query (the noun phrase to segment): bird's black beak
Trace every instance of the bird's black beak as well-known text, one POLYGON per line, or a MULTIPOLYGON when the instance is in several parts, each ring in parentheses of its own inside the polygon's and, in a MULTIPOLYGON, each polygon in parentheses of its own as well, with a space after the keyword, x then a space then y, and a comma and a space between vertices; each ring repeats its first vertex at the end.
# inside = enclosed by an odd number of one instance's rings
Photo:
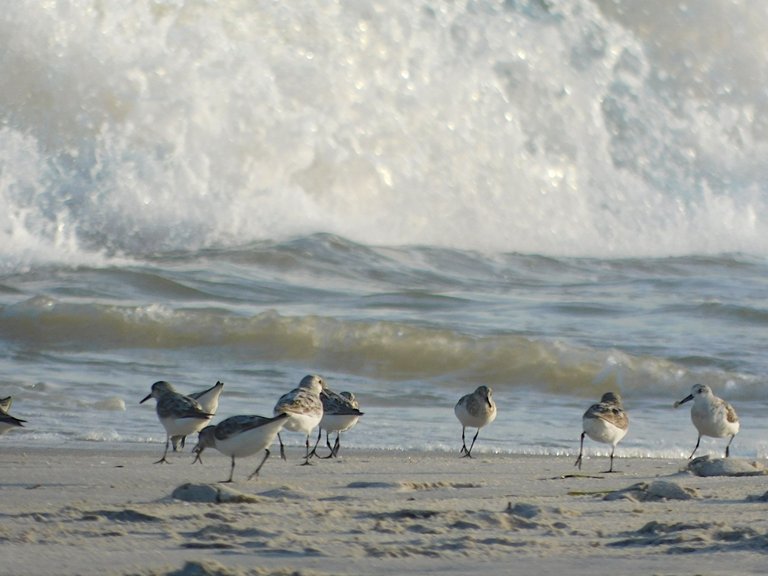
POLYGON ((144 398, 140 401, 140 404, 144 403, 146 401, 152 397, 152 393, 150 393, 144 398))
POLYGON ((694 399, 694 395, 690 394, 688 396, 683 399, 679 401, 675 402, 674 407, 676 408, 685 403, 689 401, 694 399))

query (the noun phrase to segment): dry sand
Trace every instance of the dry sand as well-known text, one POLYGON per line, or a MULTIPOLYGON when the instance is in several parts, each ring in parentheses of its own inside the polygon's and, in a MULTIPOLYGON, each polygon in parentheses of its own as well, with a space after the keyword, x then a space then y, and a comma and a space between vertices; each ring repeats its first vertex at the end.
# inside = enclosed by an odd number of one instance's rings
MULTIPOLYGON (((0 547, 0 574, 27 575, 102 574, 307 574, 764 574, 768 563, 768 503, 760 499, 768 489, 768 476, 756 475, 702 477, 681 470, 688 463, 674 460, 616 459, 617 474, 599 474, 608 465, 605 458, 586 459, 581 477, 574 477, 573 457, 536 457, 478 454, 471 460, 444 453, 344 450, 341 459, 316 461, 314 466, 300 466, 300 448, 291 448, 288 463, 273 455, 257 480, 245 481, 258 463, 258 456, 238 461, 233 485, 218 483, 228 475, 229 459, 210 449, 204 454, 204 465, 192 465, 192 454, 172 455, 170 465, 155 464, 162 446, 80 449, 22 448, 5 445, 2 451, 0 547)), ((725 473, 744 474, 736 468, 725 473)))

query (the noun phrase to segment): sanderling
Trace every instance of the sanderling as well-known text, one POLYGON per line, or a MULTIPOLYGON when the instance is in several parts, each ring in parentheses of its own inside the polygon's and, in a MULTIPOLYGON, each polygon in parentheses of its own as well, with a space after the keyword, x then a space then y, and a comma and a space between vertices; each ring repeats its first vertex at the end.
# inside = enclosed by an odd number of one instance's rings
POLYGON ((610 456, 610 466, 606 473, 613 473, 613 463, 615 448, 618 443, 626 434, 628 430, 629 420, 627 413, 623 409, 621 397, 618 393, 606 392, 601 398, 600 402, 591 406, 583 415, 583 430, 581 437, 579 454, 575 464, 581 470, 584 438, 587 434, 592 440, 612 445, 612 449, 610 456))
POLYGON ((460 452, 461 456, 471 458, 471 451, 478 436, 481 428, 493 422, 496 417, 497 412, 495 403, 492 397, 492 388, 485 386, 479 386, 473 393, 462 396, 457 403, 454 409, 456 415, 462 425, 462 448, 460 452), (478 428, 469 448, 467 450, 465 439, 465 431, 467 427, 478 428))
MULTIPOLYGON (((203 411, 215 416, 218 406, 220 396, 224 386, 223 382, 218 381, 215 385, 205 390, 188 394, 187 396, 197 401, 200 405, 203 411)), ((171 442, 173 447, 173 451, 176 452, 179 446, 182 450, 185 445, 185 436, 180 436, 176 435, 171 437, 171 442)))
POLYGON ((320 423, 316 443, 310 454, 314 456, 324 429, 326 432, 326 443, 331 453, 324 458, 337 457, 340 449, 340 433, 352 428, 363 414, 359 409, 359 404, 353 393, 345 391, 337 393, 329 389, 323 380, 323 389, 320 396, 323 407, 323 416, 320 423), (330 432, 336 432, 335 444, 331 445, 329 438, 330 432))
POLYGON ((22 427, 26 420, 23 420, 10 415, 8 412, 12 404, 12 399, 10 396, 0 400, 0 435, 4 434, 8 431, 15 428, 22 427))
MULTIPOLYGON (((301 381, 298 387, 285 394, 279 399, 274 408, 274 414, 287 413, 290 417, 285 424, 284 429, 306 433, 306 451, 304 465, 309 464, 310 451, 309 446, 309 434, 321 421, 323 414, 323 407, 320 395, 323 388, 323 379, 316 375, 307 375, 301 381)), ((280 445, 281 458, 285 459, 284 445, 278 432, 278 438, 280 445)))
POLYGON ((151 392, 139 402, 142 403, 151 398, 157 399, 156 410, 159 419, 166 431, 167 437, 163 457, 155 463, 167 462, 166 458, 171 436, 185 436, 198 431, 209 423, 212 415, 204 411, 197 401, 189 397, 176 392, 169 382, 159 381, 153 384, 151 392))
POLYGON ((729 447, 740 427, 739 419, 733 407, 726 401, 714 395, 709 385, 694 384, 690 394, 683 399, 674 403, 675 408, 686 402, 693 400, 694 402, 691 408, 691 419, 698 432, 697 444, 688 459, 693 457, 699 446, 702 435, 717 438, 730 437, 725 452, 725 457, 729 457, 729 447))
POLYGON ((248 480, 256 476, 270 455, 269 446, 288 419, 288 414, 282 413, 272 418, 253 415, 241 415, 229 417, 218 424, 205 427, 199 432, 198 443, 194 450, 197 462, 205 448, 212 447, 231 457, 230 477, 223 482, 232 482, 235 465, 235 458, 249 456, 265 449, 265 456, 254 472, 249 476, 248 480))

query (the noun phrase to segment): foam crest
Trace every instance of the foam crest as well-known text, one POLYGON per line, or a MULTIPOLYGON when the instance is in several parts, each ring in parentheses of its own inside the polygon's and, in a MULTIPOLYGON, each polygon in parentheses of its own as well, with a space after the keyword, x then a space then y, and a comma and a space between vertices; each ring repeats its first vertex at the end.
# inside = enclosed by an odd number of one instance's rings
POLYGON ((137 254, 230 245, 328 232, 369 244, 425 244, 494 251, 609 256, 768 251, 768 231, 758 215, 765 212, 766 103, 761 93, 763 66, 752 47, 768 43, 765 10, 748 2, 652 3, 657 10, 636 10, 631 3, 588 0, 448 3, 330 3, 295 11, 279 3, 108 3, 74 0, 69 2, 8 5, 0 30, 7 51, 1 57, 6 80, 0 88, 0 198, 9 209, 0 219, 1 256, 6 266, 48 258, 85 258, 89 253, 137 254), (710 44, 708 34, 682 35, 679 30, 708 30, 716 20, 729 49, 710 44))

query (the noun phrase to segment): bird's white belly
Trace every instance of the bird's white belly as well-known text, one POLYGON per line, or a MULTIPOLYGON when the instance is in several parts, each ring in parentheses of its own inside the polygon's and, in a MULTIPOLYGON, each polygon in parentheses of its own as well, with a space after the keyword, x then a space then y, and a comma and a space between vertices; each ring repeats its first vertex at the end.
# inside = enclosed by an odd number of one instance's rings
POLYGON ((628 430, 620 428, 601 418, 583 418, 583 430, 591 439, 597 442, 609 444, 615 446, 626 434, 628 430))
POLYGON ((168 417, 166 418, 160 418, 160 421, 169 436, 185 436, 190 435, 208 425, 210 418, 206 419, 198 418, 186 418, 168 417))
POLYGON ((707 410, 697 410, 693 409, 691 412, 691 418, 694 425, 700 434, 711 437, 720 438, 734 435, 738 433, 739 429, 739 422, 728 422, 724 412, 719 413, 707 410))
POLYGON ((496 411, 488 412, 483 412, 479 415, 475 415, 469 412, 464 404, 457 404, 455 408, 455 414, 464 427, 481 428, 493 422, 496 416, 496 411))
POLYGON ((288 412, 286 413, 290 416, 286 419, 284 428, 291 431, 300 432, 308 435, 320 422, 322 418, 322 413, 314 414, 313 415, 288 412))
POLYGON ((359 419, 359 415, 342 415, 324 414, 324 415, 320 423, 320 428, 328 432, 342 432, 348 430, 356 424, 359 419))
POLYGON ((285 420, 269 423, 253 429, 239 433, 222 440, 216 439, 215 448, 221 452, 229 456, 242 457, 249 456, 259 452, 269 447, 282 427, 285 420))

